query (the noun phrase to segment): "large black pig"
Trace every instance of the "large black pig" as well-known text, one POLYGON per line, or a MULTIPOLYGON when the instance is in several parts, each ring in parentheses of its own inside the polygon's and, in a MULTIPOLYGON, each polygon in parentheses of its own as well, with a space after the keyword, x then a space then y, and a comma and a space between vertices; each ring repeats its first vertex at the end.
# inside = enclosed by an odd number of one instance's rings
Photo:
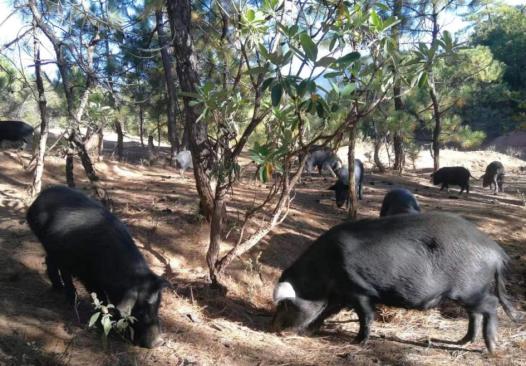
POLYGON ((419 205, 416 199, 412 193, 406 189, 398 188, 389 191, 385 196, 383 200, 380 212, 380 217, 388 216, 397 214, 410 213, 419 213, 421 210, 419 205))
POLYGON ((90 293, 95 292, 100 300, 114 304, 121 314, 130 314, 138 320, 133 324, 134 332, 134 343, 144 347, 152 348, 160 343, 160 327, 158 315, 162 288, 168 285, 167 281, 157 276, 151 271, 124 224, 99 203, 79 191, 63 186, 56 186, 43 190, 27 211, 27 220, 31 229, 41 242, 46 250, 47 273, 55 289, 64 289, 69 300, 74 302, 75 292, 72 277, 78 278, 90 293))
POLYGON ((469 194, 469 178, 472 177, 469 170, 463 167, 457 167, 444 167, 439 169, 435 172, 431 174, 432 180, 434 185, 442 185, 440 189, 442 191, 445 187, 448 191, 450 185, 458 185, 461 189, 459 195, 466 189, 466 195, 469 194))
POLYGON ((482 184, 484 188, 490 186, 490 189, 494 189, 495 196, 499 191, 503 193, 503 185, 505 172, 504 167, 502 163, 498 161, 492 161, 487 167, 484 175, 480 178, 484 181, 482 184))
POLYGON ((469 325, 467 335, 458 343, 467 343, 474 340, 478 332, 483 318, 483 334, 488 350, 493 353, 496 343, 497 321, 496 309, 499 302, 509 316, 513 317, 511 306, 506 298, 503 273, 508 257, 501 247, 469 222, 456 215, 443 213, 424 213, 395 215, 378 219, 341 223, 322 235, 287 269, 283 272, 274 291, 274 298, 277 308, 272 323, 272 328, 277 331, 288 329, 299 331, 313 331, 322 325, 324 319, 344 308, 352 308, 358 313, 360 328, 356 340, 363 343, 368 339, 376 304, 413 309, 429 309, 448 299, 457 301, 464 306, 469 315, 469 325))
MULTIPOLYGON (((329 186, 329 190, 335 190, 335 195, 336 203, 338 208, 342 207, 348 199, 349 195, 349 170, 347 165, 345 165, 337 170, 337 177, 338 179, 335 184, 330 187, 329 186)), ((355 159, 354 171, 355 175, 355 182, 357 195, 360 200, 363 198, 363 190, 364 168, 363 164, 360 159, 355 159)))
POLYGON ((33 127, 26 123, 21 121, 0 121, 0 146, 3 141, 7 141, 18 144, 22 148, 31 141, 34 131, 33 127))

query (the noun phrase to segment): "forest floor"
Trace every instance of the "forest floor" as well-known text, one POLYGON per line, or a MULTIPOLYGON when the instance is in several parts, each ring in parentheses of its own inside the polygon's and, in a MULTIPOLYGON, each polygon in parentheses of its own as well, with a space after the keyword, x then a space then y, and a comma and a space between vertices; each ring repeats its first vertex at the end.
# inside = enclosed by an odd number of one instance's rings
MULTIPOLYGON (((352 343, 358 327, 356 315, 351 311, 344 311, 328 320, 319 334, 308 337, 289 334, 282 337, 267 331, 272 314, 271 294, 279 275, 318 235, 346 218, 345 212, 336 208, 331 191, 325 190, 333 183, 321 177, 308 178, 299 186, 288 218, 253 250, 232 263, 226 275, 227 294, 208 287, 205 259, 209 229, 197 212, 197 196, 191 171, 183 178, 172 168, 165 166, 148 166, 141 163, 142 148, 131 143, 125 147, 129 155, 128 162, 117 162, 107 158, 95 166, 114 203, 116 215, 126 223, 152 269, 172 282, 174 288, 164 291, 160 313, 164 333, 162 346, 151 350, 131 346, 115 337, 104 348, 98 331, 86 328, 90 313, 88 295, 83 291, 77 315, 60 294, 53 293, 45 273, 44 251, 25 223, 27 200, 26 188, 31 180, 31 173, 25 170, 31 154, 0 150, 0 365, 377 365, 526 365, 526 324, 513 324, 499 308, 498 350, 495 355, 487 355, 482 339, 466 348, 452 344, 467 332, 467 320, 463 310, 453 304, 446 304, 438 309, 423 312, 381 307, 373 324, 370 342, 364 347, 352 343)), ((430 159, 424 155, 401 176, 390 173, 379 174, 371 170, 367 148, 357 151, 367 166, 363 200, 359 204, 359 217, 377 217, 384 194, 393 187, 404 186, 414 192, 424 211, 439 210, 455 212, 469 219, 501 245, 512 258, 508 286, 510 297, 520 313, 526 311, 526 177, 520 169, 526 162, 491 151, 467 152, 443 151, 441 165, 463 165, 469 168, 474 176, 479 177, 489 162, 499 160, 507 167, 506 192, 495 196, 474 180, 470 197, 458 197, 457 188, 442 193, 429 182, 430 159)), ((267 189, 253 180, 254 170, 246 159, 247 168, 229 201, 229 215, 235 219, 237 209, 248 206, 267 189)), ((46 161, 45 184, 65 184, 64 159, 51 156, 46 161)), ((79 165, 76 161, 76 184, 83 189, 88 185, 79 165)))

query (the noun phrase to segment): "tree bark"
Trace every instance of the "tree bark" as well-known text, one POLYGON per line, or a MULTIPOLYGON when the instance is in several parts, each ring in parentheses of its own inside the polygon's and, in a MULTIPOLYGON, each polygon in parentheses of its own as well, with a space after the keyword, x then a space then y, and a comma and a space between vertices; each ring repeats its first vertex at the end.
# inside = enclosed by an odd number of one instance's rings
POLYGON ((170 162, 173 164, 174 155, 180 150, 179 141, 177 135, 176 117, 177 105, 177 100, 174 79, 172 73, 172 60, 167 50, 168 42, 164 30, 162 9, 155 12, 156 19, 157 31, 159 39, 159 45, 161 49, 161 56, 165 78, 165 81, 167 93, 167 116, 168 120, 167 124, 168 130, 168 138, 171 147, 170 162))
POLYGON ((38 38, 35 24, 33 25, 34 39, 34 51, 36 84, 38 92, 38 104, 41 118, 39 143, 36 153, 36 166, 34 171, 33 180, 31 188, 31 196, 36 196, 41 190, 45 161, 45 155, 46 151, 49 126, 47 112, 47 103, 43 81, 41 73, 40 42, 38 38))
POLYGON ((429 91, 432 102, 433 108, 433 117, 435 121, 435 125, 433 131, 433 140, 432 144, 433 154, 433 171, 437 171, 440 167, 440 157, 439 159, 440 151, 440 142, 441 126, 441 118, 439 109, 439 105, 435 90, 434 81, 433 81, 429 91))
MULTIPOLYGON (((167 6, 168 14, 170 21, 173 38, 174 53, 176 58, 176 69, 180 87, 186 93, 196 93, 196 89, 199 84, 199 79, 196 64, 196 60, 193 50, 193 42, 191 36, 191 0, 167 0, 167 6)), ((190 150, 192 154, 195 181, 197 190, 200 198, 200 207, 202 215, 210 221, 214 207, 214 198, 208 177, 206 173, 206 163, 207 159, 211 158, 206 121, 197 121, 199 114, 190 104, 191 98, 184 95, 185 128, 188 134, 188 139, 190 150)))
MULTIPOLYGON (((439 103, 436 91, 435 81, 432 62, 428 66, 429 94, 432 101, 433 111, 433 117, 435 124, 433 131, 433 141, 432 145, 433 151, 433 170, 436 171, 440 168, 440 145, 441 123, 441 116, 439 103)), ((433 26, 432 33, 431 47, 434 48, 438 46, 436 45, 439 32, 437 5, 433 1, 432 8, 432 13, 431 17, 433 26)))
POLYGON ((378 138, 375 138, 374 147, 374 162, 380 173, 384 173, 386 169, 385 168, 385 167, 381 161, 380 156, 380 151, 382 144, 382 139, 378 138))
POLYGON ((114 122, 114 127, 117 134, 117 147, 116 145, 118 161, 119 160, 123 160, 123 140, 124 138, 122 126, 121 122, 117 119, 115 119, 114 122))
POLYGON ((355 147, 357 132, 357 123, 355 122, 351 124, 349 131, 348 159, 349 179, 349 183, 348 212, 348 216, 351 220, 355 220, 357 216, 357 212, 358 198, 356 192, 356 184, 354 171, 355 169, 355 147))
POLYGON ((74 171, 74 157, 73 152, 69 151, 66 155, 66 165, 65 170, 66 176, 66 180, 68 187, 73 188, 75 188, 74 171))
MULTIPOLYGON (((400 126, 394 131, 393 140, 393 147, 395 156, 394 169, 401 174, 403 171, 405 163, 405 153, 403 143, 402 128, 400 126)), ((393 88, 395 111, 400 112, 404 109, 401 94, 401 83, 397 74, 393 88)), ((395 49, 399 50, 400 37, 402 22, 401 22, 392 27, 392 37, 395 49)), ((403 0, 394 0, 393 9, 393 15, 400 19, 402 18, 402 14, 403 0)))
POLYGON ((141 147, 145 148, 144 147, 144 112, 142 104, 139 104, 139 132, 141 147))

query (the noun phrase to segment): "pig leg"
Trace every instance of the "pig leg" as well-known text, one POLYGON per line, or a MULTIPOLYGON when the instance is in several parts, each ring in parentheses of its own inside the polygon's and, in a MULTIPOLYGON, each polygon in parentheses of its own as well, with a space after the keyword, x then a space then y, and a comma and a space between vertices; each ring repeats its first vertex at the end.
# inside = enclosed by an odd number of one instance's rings
POLYGON ((51 282, 54 289, 59 290, 63 288, 63 285, 60 277, 59 270, 55 261, 50 255, 46 255, 46 260, 47 274, 51 282))
POLYGON ((492 183, 494 186, 494 195, 497 195, 498 193, 498 187, 497 174, 496 176, 495 174, 494 179, 492 183))
POLYGON ((309 325, 308 330, 312 332, 315 332, 319 330, 319 329, 323 324, 324 320, 335 314, 339 312, 343 307, 341 304, 337 303, 330 303, 329 301, 329 303, 319 316, 309 325))
POLYGON ((64 285, 65 294, 67 299, 70 304, 75 304, 76 295, 76 291, 72 281, 72 276, 70 272, 66 270, 61 268, 60 271, 64 285))
POLYGON ((482 314, 469 310, 468 311, 469 317, 469 321, 468 330, 467 334, 460 340, 457 343, 461 345, 474 342, 477 336, 480 331, 482 320, 482 314))
POLYGON ((369 338, 370 332, 370 327, 374 319, 375 309, 374 305, 371 303, 370 299, 366 296, 358 296, 354 302, 354 307, 358 315, 360 327, 359 332, 355 339, 355 342, 365 344, 369 338))
POLYGON ((496 345, 497 321, 497 306, 499 302, 497 297, 491 294, 485 293, 480 299, 477 303, 472 309, 472 311, 477 313, 481 313, 483 317, 483 334, 485 343, 489 353, 494 353, 496 345))

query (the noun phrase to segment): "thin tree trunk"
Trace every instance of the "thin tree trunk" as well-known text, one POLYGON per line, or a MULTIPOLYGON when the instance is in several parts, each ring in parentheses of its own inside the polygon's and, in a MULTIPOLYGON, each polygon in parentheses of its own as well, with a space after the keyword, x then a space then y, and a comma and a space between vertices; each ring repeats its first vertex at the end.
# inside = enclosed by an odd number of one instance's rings
MULTIPOLYGON (((433 141, 432 145, 433 149, 433 167, 434 171, 438 170, 440 166, 440 161, 439 157, 440 153, 440 145, 441 123, 441 116, 438 98, 436 92, 435 81, 432 63, 428 66, 429 94, 432 101, 433 111, 433 119, 435 120, 435 124, 433 132, 433 141)), ((433 1, 432 10, 432 21, 433 25, 432 34, 431 47, 433 48, 437 47, 436 43, 439 32, 437 5, 433 1)))
POLYGON ((374 148, 374 162, 380 173, 384 173, 385 171, 385 167, 381 161, 380 156, 380 151, 382 144, 382 139, 376 138, 375 137, 374 148))
POLYGON ((158 113, 157 118, 157 141, 158 145, 157 145, 160 149, 161 143, 161 129, 160 116, 158 113))
POLYGON ((210 230, 210 238, 209 247, 206 256, 207 265, 209 266, 210 279, 213 284, 219 284, 219 275, 216 267, 220 250, 224 211, 225 205, 224 194, 220 188, 217 188, 216 193, 216 197, 214 201, 214 211, 213 209, 210 230))
POLYGON ((41 120, 40 129, 40 137, 38 147, 36 154, 36 166, 34 172, 33 180, 31 188, 31 194, 33 197, 40 193, 42 184, 42 178, 44 170, 48 133, 49 126, 47 112, 47 103, 41 71, 40 46, 40 42, 38 38, 35 24, 33 24, 34 39, 35 69, 36 82, 38 93, 38 102, 41 120))
POLYGON ((374 133, 375 131, 374 140, 374 154, 373 158, 374 162, 380 173, 384 173, 385 171, 385 167, 381 161, 380 156, 380 150, 382 145, 383 139, 378 131, 377 123, 373 121, 374 133))
POLYGON ((432 82, 432 86, 429 90, 430 96, 432 100, 433 108, 433 117, 435 121, 435 125, 433 131, 433 140, 432 144, 433 152, 433 171, 437 171, 440 167, 440 157, 439 159, 440 151, 440 146, 441 122, 441 118, 440 114, 438 101, 435 90, 434 85, 434 79, 432 82))
MULTIPOLYGON (((186 93, 195 93, 199 82, 196 63, 196 58, 193 52, 193 42, 191 36, 191 0, 172 0, 167 2, 167 8, 170 21, 173 38, 174 53, 176 58, 176 67, 180 88, 186 93)), ((210 148, 208 138, 207 126, 205 120, 197 121, 199 114, 190 104, 191 98, 186 96, 183 98, 184 104, 185 120, 185 129, 187 130, 189 146, 192 154, 193 163, 196 186, 200 199, 200 206, 201 212, 210 222, 214 206, 214 198, 208 177, 206 173, 206 162, 210 157, 210 148)))
POLYGON ((176 132, 177 132, 176 123, 177 100, 174 79, 172 73, 172 60, 167 49, 168 42, 164 30, 162 9, 155 12, 156 19, 157 31, 159 39, 159 45, 161 48, 161 56, 165 78, 165 81, 167 93, 167 114, 168 120, 167 124, 168 130, 168 138, 171 148, 170 160, 171 164, 175 155, 180 149, 179 142, 176 132))
MULTIPOLYGON (((405 153, 403 143, 402 128, 400 126, 394 131, 393 142, 393 147, 395 156, 394 169, 401 174, 403 171, 405 163, 405 153)), ((401 94, 401 82, 397 75, 393 88, 394 100, 394 105, 395 111, 399 112, 404 109, 401 94)), ((399 50, 400 36, 402 24, 401 22, 392 28, 392 37, 395 49, 399 50)), ((393 15, 399 19, 403 18, 402 17, 403 0, 394 0, 393 15)))
POLYGON ((141 147, 144 147, 144 113, 142 104, 139 104, 139 132, 141 147))
POLYGON ((68 187, 73 188, 75 188, 74 171, 74 157, 73 152, 69 151, 66 155, 66 165, 65 169, 66 173, 66 180, 68 187))
POLYGON ((123 139, 124 139, 122 126, 121 122, 117 119, 116 120, 115 118, 114 123, 115 130, 117 134, 117 154, 118 160, 123 160, 123 139))
POLYGON ((351 220, 355 220, 357 216, 357 212, 358 198, 356 192, 356 184, 354 171, 355 169, 355 147, 357 132, 357 123, 353 123, 350 127, 349 134, 348 158, 349 180, 349 186, 348 211, 348 215, 351 220))

